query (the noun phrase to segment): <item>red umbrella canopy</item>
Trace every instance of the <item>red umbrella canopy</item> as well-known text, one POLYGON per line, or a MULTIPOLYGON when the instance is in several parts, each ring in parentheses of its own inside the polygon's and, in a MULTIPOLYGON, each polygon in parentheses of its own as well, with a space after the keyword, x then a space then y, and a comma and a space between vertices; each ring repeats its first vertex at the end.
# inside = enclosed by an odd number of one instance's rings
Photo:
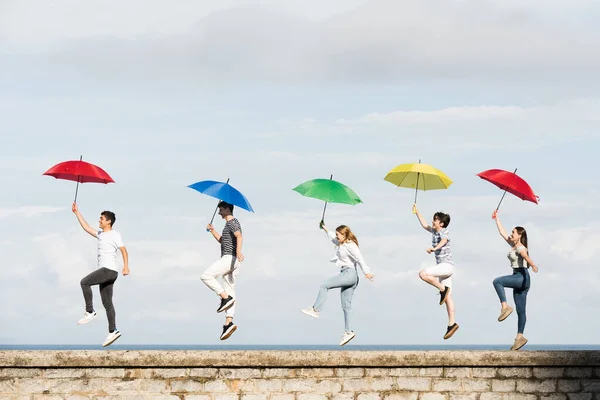
POLYGON ((481 178, 514 195, 523 200, 532 202, 538 204, 539 197, 534 192, 528 183, 515 173, 499 169, 489 169, 476 175, 481 178))
POLYGON ((46 171, 43 175, 51 176, 57 179, 76 181, 80 183, 84 183, 88 182, 93 183, 114 183, 114 180, 101 168, 93 164, 79 160, 70 160, 55 165, 46 171))

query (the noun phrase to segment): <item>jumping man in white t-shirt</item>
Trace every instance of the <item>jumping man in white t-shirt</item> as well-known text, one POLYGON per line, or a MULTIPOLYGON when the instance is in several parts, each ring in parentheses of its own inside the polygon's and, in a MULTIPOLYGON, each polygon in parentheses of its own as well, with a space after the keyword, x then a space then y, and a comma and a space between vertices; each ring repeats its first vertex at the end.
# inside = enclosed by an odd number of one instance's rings
POLYGON ((79 325, 86 324, 96 317, 96 313, 93 308, 93 296, 91 286, 99 285, 102 302, 106 311, 109 327, 109 333, 103 344, 104 348, 111 344, 121 336, 120 331, 116 329, 115 310, 112 302, 113 292, 113 286, 118 276, 118 269, 116 261, 117 249, 121 251, 124 264, 122 271, 123 276, 129 275, 128 255, 120 234, 112 229, 117 217, 110 211, 102 211, 99 221, 99 230, 93 229, 84 219, 78 209, 77 204, 73 203, 72 208, 82 228, 88 233, 98 239, 98 269, 88 275, 81 280, 81 286, 86 306, 85 315, 78 321, 79 325))

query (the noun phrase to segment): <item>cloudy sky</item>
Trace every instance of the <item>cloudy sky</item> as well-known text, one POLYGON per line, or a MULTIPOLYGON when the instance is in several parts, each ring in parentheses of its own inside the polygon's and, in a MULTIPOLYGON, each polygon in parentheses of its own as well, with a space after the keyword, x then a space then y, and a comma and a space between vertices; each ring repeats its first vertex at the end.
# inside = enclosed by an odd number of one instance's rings
POLYGON ((353 188, 365 202, 356 206, 329 205, 326 220, 329 227, 347 223, 359 238, 363 255, 377 276, 374 283, 362 280, 354 297, 354 344, 511 344, 516 332, 516 315, 498 324, 499 305, 491 280, 510 271, 507 250, 490 217, 503 192, 474 175, 489 168, 517 169, 541 198, 538 206, 507 194, 500 211, 507 229, 521 224, 529 231, 531 256, 541 271, 532 276, 526 332, 531 344, 600 344, 598 314, 600 281, 597 218, 600 212, 596 157, 600 142, 600 2, 593 0, 420 0, 183 0, 176 2, 140 0, 99 2, 0 0, 0 250, 3 260, 0 275, 0 344, 98 344, 106 335, 105 314, 95 287, 97 320, 86 326, 75 325, 84 310, 79 280, 95 268, 96 241, 82 231, 70 210, 75 184, 41 175, 51 165, 81 156, 107 170, 117 184, 80 186, 78 202, 85 218, 95 227, 101 210, 113 210, 130 255, 131 276, 118 278, 114 293, 121 344, 219 344, 222 316, 215 313, 218 300, 198 278, 219 255, 219 246, 204 229, 216 202, 186 187, 204 179, 230 180, 250 199, 256 214, 235 210, 243 228, 245 261, 238 279, 238 330, 226 344, 337 344, 344 328, 338 292, 332 292, 319 321, 300 314, 300 308, 312 305, 321 281, 336 271, 328 261, 334 249, 318 228, 323 204, 291 190, 302 181, 330 175, 353 188), (416 274, 435 260, 425 252, 431 241, 410 210, 414 194, 382 180, 393 166, 420 160, 442 170, 455 181, 449 190, 419 192, 418 205, 428 219, 438 209, 451 213, 452 247, 457 268, 454 292, 460 329, 450 341, 442 340, 446 325, 445 309, 437 304, 436 290, 420 281, 416 274))

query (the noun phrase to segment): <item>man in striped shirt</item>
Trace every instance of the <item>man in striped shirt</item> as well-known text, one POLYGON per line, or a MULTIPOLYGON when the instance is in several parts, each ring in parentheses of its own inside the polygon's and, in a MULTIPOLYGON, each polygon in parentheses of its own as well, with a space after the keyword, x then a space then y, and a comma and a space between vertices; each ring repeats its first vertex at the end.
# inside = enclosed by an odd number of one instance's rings
POLYGON ((233 217, 233 213, 234 205, 222 201, 218 204, 219 214, 226 221, 221 235, 218 233, 210 223, 207 228, 212 234, 215 239, 220 243, 221 251, 221 258, 209 267, 201 276, 203 282, 220 297, 220 304, 217 310, 218 313, 226 311, 226 319, 220 339, 224 340, 230 337, 237 328, 233 322, 233 318, 235 310, 235 284, 240 264, 244 258, 241 251, 243 240, 241 226, 238 220, 233 217), (222 284, 217 280, 218 276, 222 278, 222 284))

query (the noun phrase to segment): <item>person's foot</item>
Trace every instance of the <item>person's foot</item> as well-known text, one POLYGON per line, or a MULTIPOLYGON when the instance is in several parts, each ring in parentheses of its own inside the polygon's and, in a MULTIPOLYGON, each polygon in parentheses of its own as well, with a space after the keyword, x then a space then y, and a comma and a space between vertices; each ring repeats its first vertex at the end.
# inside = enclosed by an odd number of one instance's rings
POLYGON ((518 350, 524 346, 528 341, 525 337, 521 336, 523 337, 517 338, 516 338, 514 343, 510 350, 518 350))
POLYGON ((352 332, 344 332, 342 339, 340 343, 340 346, 344 346, 346 344, 356 336, 354 332, 350 331, 352 332))
POLYGON ((95 311, 91 312, 92 313, 85 312, 84 316, 80 319, 78 320, 77 324, 80 325, 86 324, 94 319, 96 316, 97 315, 95 311))
POLYGON ((499 322, 504 320, 513 312, 513 308, 509 306, 502 308, 499 318, 498 316, 498 320, 499 322))
POLYGON ((314 308, 310 307, 312 308, 306 309, 301 309, 301 311, 305 314, 310 316, 314 318, 319 318, 319 316, 318 312, 314 310, 314 308))
POLYGON ((104 347, 108 346, 118 339, 121 335, 120 331, 118 330, 116 330, 111 333, 109 333, 104 342, 102 345, 104 347))
POLYGON ((222 298, 221 297, 221 301, 220 305, 217 310, 217 313, 219 313, 227 310, 233 306, 235 302, 235 299, 231 296, 229 295, 226 299, 222 298))
POLYGON ((233 322, 231 322, 228 324, 223 326, 223 331, 220 337, 220 340, 225 340, 227 339, 236 331, 237 327, 233 322))
POLYGON ((453 336, 453 335, 459 328, 458 324, 456 323, 455 323, 452 325, 447 327, 447 331, 443 338, 446 340, 453 336))
POLYGON ((450 288, 446 286, 445 286, 443 291, 440 291, 440 300, 439 304, 442 305, 444 304, 450 291, 450 288))

